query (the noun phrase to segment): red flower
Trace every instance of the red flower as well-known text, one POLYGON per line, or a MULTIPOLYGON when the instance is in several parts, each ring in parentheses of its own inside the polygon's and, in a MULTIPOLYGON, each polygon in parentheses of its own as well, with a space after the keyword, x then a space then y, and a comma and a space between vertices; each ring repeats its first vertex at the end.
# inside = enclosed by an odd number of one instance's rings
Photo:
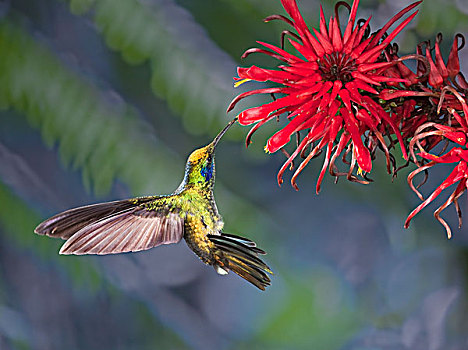
POLYGON ((400 61, 384 73, 388 76, 408 79, 409 83, 397 85, 382 91, 380 97, 385 100, 393 100, 394 107, 392 111, 401 126, 401 130, 404 138, 410 138, 409 149, 413 160, 419 167, 408 176, 408 184, 423 202, 411 212, 404 225, 408 227, 411 219, 450 186, 457 184, 455 189, 444 204, 433 213, 437 220, 446 228, 448 238, 451 238, 451 230, 447 223, 440 217, 440 213, 451 204, 455 204, 461 226, 461 214, 457 200, 467 188, 468 170, 468 152, 466 142, 468 134, 468 115, 467 94, 468 84, 460 70, 458 52, 464 45, 464 37, 460 34, 456 35, 446 64, 440 52, 440 44, 443 35, 438 34, 436 38, 433 57, 430 42, 424 42, 417 46, 416 54, 399 58, 395 47, 386 48, 386 60, 393 62, 400 61), (455 163, 455 167, 445 180, 437 187, 426 200, 413 184, 414 177, 440 163, 455 163), (446 141, 445 151, 449 144, 455 145, 443 155, 436 155, 429 153, 437 145, 442 141, 446 141), (415 74, 402 64, 402 60, 409 58, 419 59, 415 74), (462 39, 461 46, 457 43, 462 39), (421 157, 422 161, 416 157, 421 157), (419 150, 418 154, 414 153, 419 150))
POLYGON ((348 179, 358 181, 352 172, 357 161, 360 171, 367 173, 372 169, 372 148, 363 142, 362 137, 379 142, 386 152, 388 161, 388 152, 380 130, 390 130, 396 135, 406 159, 406 151, 398 127, 394 121, 378 102, 381 84, 411 83, 408 79, 399 77, 389 77, 384 74, 385 70, 395 65, 397 62, 382 62, 381 55, 383 51, 397 35, 416 15, 416 10, 397 26, 392 32, 386 33, 391 26, 421 2, 416 2, 399 12, 379 31, 369 36, 367 32, 370 18, 361 26, 355 24, 359 0, 354 0, 352 7, 342 2, 338 3, 336 9, 341 5, 348 7, 350 14, 344 33, 341 32, 339 16, 331 17, 328 26, 321 8, 319 30, 313 29, 315 36, 309 30, 300 13, 295 0, 282 0, 282 4, 292 20, 280 15, 270 16, 266 20, 280 19, 293 26, 298 35, 287 31, 293 38, 288 40, 298 53, 292 54, 271 44, 257 42, 265 48, 253 48, 246 51, 243 57, 255 52, 264 53, 282 62, 276 70, 262 68, 255 66, 247 68, 238 68, 237 85, 250 80, 262 82, 269 81, 280 85, 276 87, 254 90, 239 95, 231 103, 227 111, 232 109, 240 99, 256 94, 281 94, 282 97, 263 105, 245 110, 239 114, 239 122, 243 125, 255 124, 247 138, 248 143, 253 132, 266 122, 288 112, 288 124, 269 139, 265 148, 269 152, 276 152, 288 143, 292 135, 302 130, 309 130, 306 135, 278 173, 278 183, 282 184, 282 174, 298 155, 305 152, 308 146, 315 145, 293 175, 291 183, 297 189, 295 182, 296 177, 310 160, 326 147, 325 161, 317 183, 317 193, 320 189, 320 184, 327 168, 334 175, 344 175, 336 172, 335 159, 345 150, 352 153, 348 179))
POLYGON ((446 189, 454 184, 458 183, 455 189, 446 201, 434 213, 435 218, 445 227, 447 233, 447 237, 451 239, 451 230, 448 224, 440 217, 440 213, 451 204, 454 203, 456 207, 459 218, 459 226, 461 226, 461 212, 457 200, 467 188, 468 172, 468 150, 456 147, 452 149, 444 155, 439 157, 428 153, 420 152, 419 156, 432 161, 427 164, 418 168, 409 175, 408 180, 412 188, 418 195, 423 202, 411 212, 405 222, 405 228, 408 228, 410 222, 414 216, 430 203, 446 189), (414 176, 423 171, 439 163, 456 163, 455 167, 449 175, 434 191, 425 201, 423 197, 417 190, 412 183, 414 176))
POLYGON ((418 155, 424 159, 429 160, 429 163, 421 165, 408 176, 408 182, 411 188, 423 202, 410 213, 404 224, 406 229, 413 217, 429 204, 446 189, 452 185, 457 184, 456 188, 449 197, 434 213, 435 218, 445 227, 447 233, 447 237, 451 239, 451 230, 448 224, 440 217, 440 213, 453 202, 456 208, 459 219, 459 226, 461 226, 461 212, 457 200, 467 188, 468 182, 468 152, 467 148, 468 128, 468 107, 465 102, 461 100, 463 108, 463 116, 453 109, 449 107, 448 112, 452 114, 454 118, 461 127, 455 127, 437 124, 429 121, 418 129, 410 144, 412 155, 416 163, 416 159, 413 150, 416 145, 421 151, 418 155), (416 175, 440 163, 456 163, 455 167, 449 175, 433 192, 426 200, 413 184, 413 180, 416 175), (453 142, 457 145, 441 156, 437 156, 426 152, 420 142, 429 137, 436 137, 449 140, 453 142))

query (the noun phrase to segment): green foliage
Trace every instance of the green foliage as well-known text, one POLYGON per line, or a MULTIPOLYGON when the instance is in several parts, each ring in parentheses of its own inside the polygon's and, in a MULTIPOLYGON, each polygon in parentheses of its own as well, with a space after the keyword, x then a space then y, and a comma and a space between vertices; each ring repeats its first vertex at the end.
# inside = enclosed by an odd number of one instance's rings
POLYGON ((59 143, 59 151, 63 161, 83 170, 83 181, 89 188, 93 188, 98 194, 107 193, 115 177, 122 179, 130 186, 135 193, 150 193, 154 191, 167 189, 169 184, 176 185, 177 180, 171 174, 182 169, 182 164, 174 162, 174 154, 154 139, 147 125, 141 122, 135 112, 129 106, 122 103, 116 105, 94 87, 63 66, 54 55, 38 44, 16 25, 3 20, 0 24, 0 52, 6 53, 0 61, 0 99, 3 108, 10 107, 27 116, 31 124, 40 129, 44 140, 49 146, 59 143))
POLYGON ((458 10, 454 3, 447 2, 431 1, 431 2, 422 2, 420 13, 418 14, 419 18, 417 26, 417 31, 423 41, 428 39, 434 42, 435 38, 431 36, 436 32, 441 32, 449 43, 453 41, 452 35, 460 28, 460 24, 464 24, 465 30, 468 29, 468 15, 464 14, 458 10), (443 12, 443 16, 439 15, 443 12))
POLYGON ((296 277, 290 276, 286 281, 286 288, 288 296, 284 298, 285 302, 269 317, 264 328, 260 333, 262 343, 267 344, 266 348, 273 349, 305 349, 324 350, 340 348, 354 331, 359 328, 359 320, 357 320, 350 301, 346 296, 346 290, 345 285, 333 271, 323 266, 317 266, 307 272, 302 270, 302 276, 299 281, 296 277))
POLYGON ((152 3, 133 0, 69 0, 70 6, 73 13, 82 14, 93 8, 93 18, 109 47, 120 52, 125 60, 130 64, 138 64, 149 61, 152 69, 151 86, 156 94, 167 101, 172 110, 183 118, 188 130, 195 134, 205 133, 210 130, 217 130, 224 122, 219 122, 235 92, 232 86, 232 76, 235 72, 234 62, 204 35, 204 31, 184 12, 179 11, 179 8, 163 3, 152 3))

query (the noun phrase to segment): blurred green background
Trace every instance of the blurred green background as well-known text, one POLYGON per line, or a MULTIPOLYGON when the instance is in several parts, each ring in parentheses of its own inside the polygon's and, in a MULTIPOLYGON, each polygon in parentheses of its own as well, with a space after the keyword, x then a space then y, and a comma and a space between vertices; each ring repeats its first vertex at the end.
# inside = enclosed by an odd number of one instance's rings
MULTIPOLYGON (((0 349, 351 349, 355 350, 442 349, 468 349, 467 273, 468 269, 468 225, 456 230, 457 220, 452 207, 444 214, 453 228, 454 238, 447 242, 444 229, 433 219, 429 208, 415 219, 408 230, 403 229, 404 218, 419 202, 407 185, 404 171, 394 182, 384 172, 384 159, 378 159, 371 176, 375 181, 369 187, 326 178, 319 197, 315 195, 315 183, 322 161, 314 160, 299 178, 300 192, 294 191, 287 182, 280 188, 276 183, 276 173, 284 160, 283 154, 265 155, 262 148, 275 126, 266 127, 254 136, 254 143, 246 150, 243 139, 249 129, 238 126, 232 128, 218 148, 215 195, 228 232, 246 235, 270 253, 265 258, 274 271, 272 286, 262 293, 233 274, 222 278, 198 260, 183 242, 139 253, 100 257, 58 256, 61 241, 33 235, 33 228, 45 218, 65 209, 94 202, 141 195, 170 193, 182 180, 185 158, 194 149, 207 143, 241 108, 227 116, 225 110, 231 99, 242 90, 232 88, 236 65, 272 64, 257 54, 240 63, 240 55, 258 40, 277 43, 285 24, 261 22, 268 14, 283 13, 279 0, 4 0, 0 2, 0 349)), ((414 52, 415 43, 445 33, 445 55, 455 32, 468 33, 468 6, 465 0, 425 0, 416 19, 398 39, 402 52, 414 52)), ((372 29, 378 28, 410 1, 361 1, 359 17, 373 16, 372 29)), ((298 1, 308 25, 317 25, 319 3, 315 0, 298 1)), ((434 169, 424 190, 428 194, 447 174, 448 169, 434 169)), ((467 49, 461 51, 462 71, 468 72, 467 49)), ((334 1, 323 1, 327 16, 332 14, 334 1)), ((258 102, 253 98, 243 103, 244 107, 258 102)), ((465 197, 459 202, 466 213, 465 197)))

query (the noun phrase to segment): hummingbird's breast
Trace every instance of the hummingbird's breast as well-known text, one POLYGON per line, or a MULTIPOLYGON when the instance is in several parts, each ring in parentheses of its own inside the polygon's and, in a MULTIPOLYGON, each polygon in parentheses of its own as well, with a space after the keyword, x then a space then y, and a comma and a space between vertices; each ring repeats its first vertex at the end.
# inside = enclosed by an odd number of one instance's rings
POLYGON ((186 211, 185 222, 185 227, 184 238, 187 244, 202 261, 209 264, 214 263, 213 252, 215 247, 213 243, 208 239, 207 235, 219 235, 224 225, 223 221, 216 206, 212 193, 187 193, 187 203, 190 203, 190 209, 186 211))

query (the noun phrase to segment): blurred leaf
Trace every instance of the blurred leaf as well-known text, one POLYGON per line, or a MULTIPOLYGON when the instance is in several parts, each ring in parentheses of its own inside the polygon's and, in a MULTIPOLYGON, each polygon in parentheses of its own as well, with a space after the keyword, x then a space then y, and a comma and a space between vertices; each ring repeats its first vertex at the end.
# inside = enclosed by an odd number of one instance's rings
POLYGON ((267 348, 272 349, 305 349, 324 350, 340 348, 360 326, 360 322, 350 302, 347 298, 345 285, 332 270, 323 266, 317 266, 304 276, 305 270, 299 280, 293 276, 287 278, 287 297, 283 298, 285 302, 277 308, 276 313, 270 316, 261 334, 261 344, 268 344, 267 348))
POLYGON ((107 193, 115 176, 119 177, 131 186, 134 193, 152 193, 157 190, 162 192, 171 186, 176 186, 177 181, 171 173, 180 171, 183 165, 175 163, 173 153, 155 140, 150 127, 139 119, 135 111, 121 102, 110 101, 97 90, 64 67, 52 54, 36 43, 17 26, 7 21, 1 21, 0 26, 0 51, 5 53, 0 61, 0 99, 5 100, 8 105, 27 116, 32 125, 40 127, 43 139, 50 146, 58 142, 61 156, 64 161, 82 169, 84 183, 99 194, 107 193))
MULTIPOLYGON (((217 130, 225 123, 219 117, 225 115, 227 106, 235 93, 232 84, 232 78, 235 73, 235 63, 231 58, 209 39, 204 29, 195 22, 191 14, 171 0, 150 3, 134 0, 95 0, 93 18, 105 39, 108 46, 120 52, 125 60, 131 64, 138 64, 150 60, 152 69, 151 84, 155 93, 162 98, 166 99, 171 109, 186 120, 187 130, 195 134, 202 134, 212 130, 217 130)), ((78 8, 89 8, 89 0, 69 0, 70 6, 73 12, 78 8)))

